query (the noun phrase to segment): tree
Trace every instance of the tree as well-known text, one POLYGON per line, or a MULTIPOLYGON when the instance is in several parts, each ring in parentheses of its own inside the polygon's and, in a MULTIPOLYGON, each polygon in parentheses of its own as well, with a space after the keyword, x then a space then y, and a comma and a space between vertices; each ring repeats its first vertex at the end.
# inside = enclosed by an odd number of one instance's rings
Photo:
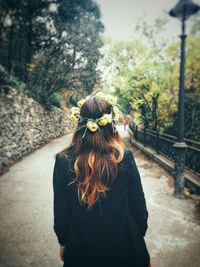
POLYGON ((172 74, 175 67, 172 61, 165 57, 166 41, 159 38, 159 34, 166 22, 166 18, 162 19, 157 19, 154 25, 150 26, 146 23, 142 21, 136 28, 141 33, 145 36, 145 39, 138 39, 128 42, 119 42, 114 44, 107 53, 104 65, 113 70, 112 71, 113 78, 110 82, 115 89, 115 91, 119 98, 122 105, 125 110, 130 112, 132 110, 141 124, 153 129, 161 128, 172 119, 173 114, 176 109, 174 98, 175 93, 172 89, 172 74), (168 112, 163 112, 166 108, 168 112), (127 108, 127 103, 129 104, 127 108))
MULTIPOLYGON (((177 42, 164 40, 160 35, 160 33, 167 22, 166 18, 157 19, 151 26, 142 20, 138 23, 134 37, 134 41, 126 42, 109 43, 110 47, 107 50, 103 63, 102 69, 108 69, 108 76, 104 78, 105 88, 111 88, 119 97, 120 104, 125 112, 132 112, 134 122, 140 125, 144 125, 154 130, 158 129, 163 132, 177 136, 177 122, 178 118, 177 109, 178 103, 179 79, 180 43, 177 36, 177 42)), ((200 48, 200 35, 199 18, 200 14, 196 14, 192 19, 191 30, 188 35, 186 46, 186 60, 185 83, 185 113, 186 131, 185 136, 198 141, 200 138, 200 120, 200 66, 199 62, 200 48)))
MULTIPOLYGON (((191 29, 189 32, 188 37, 186 43, 186 55, 185 78, 185 137, 191 139, 200 140, 200 105, 200 66, 199 62, 200 46, 200 31, 199 22, 200 14, 196 14, 192 19, 191 29)), ((179 42, 172 42, 168 47, 168 55, 172 61, 176 59, 180 57, 180 46, 179 42)), ((179 63, 177 62, 173 72, 172 79, 172 84, 177 91, 179 87, 179 63)), ((177 123, 177 118, 178 114, 176 112, 174 115, 174 121, 168 130, 172 132, 172 133, 176 135, 175 130, 175 126, 177 123)))
POLYGON ((49 1, 47 0, 42 1, 38 0, 29 0, 31 1, 23 0, 9 0, 7 1, 1 0, 1 8, 0 12, 1 16, 1 30, 0 41, 1 39, 0 50, 1 64, 7 69, 9 73, 14 75, 25 81, 27 78, 27 67, 31 62, 34 54, 42 44, 42 40, 40 39, 50 40, 51 34, 46 28, 46 22, 50 19, 49 5, 49 1))
POLYGON ((22 0, 20 1, 10 0, 8 1, 3 1, 3 5, 2 14, 4 18, 0 23, 4 26, 1 35, 3 41, 0 47, 0 54, 9 55, 3 58, 2 63, 10 72, 18 76, 28 84, 27 88, 37 100, 48 105, 51 96, 64 90, 72 90, 74 94, 87 93, 91 92, 98 77, 98 72, 96 68, 100 57, 100 47, 102 46, 101 35, 104 29, 103 25, 100 20, 100 11, 98 5, 91 0, 80 1, 78 0, 54 0, 34 1, 22 0), (6 28, 5 21, 8 16, 11 22, 6 28), (10 32, 16 32, 14 33, 10 39, 10 32))
MULTIPOLYGON (((84 11, 77 1, 76 10, 74 5, 72 6, 75 13, 72 20, 71 18, 68 22, 65 16, 60 16, 64 13, 63 8, 60 4, 58 11, 59 12, 60 26, 59 30, 61 34, 56 45, 46 49, 36 56, 33 64, 37 65, 31 75, 30 84, 29 88, 35 93, 39 95, 41 99, 46 102, 51 95, 62 90, 72 90, 76 94, 80 94, 80 92, 89 93, 91 92, 97 78, 97 73, 96 68, 100 55, 100 48, 102 44, 99 34, 103 31, 103 26, 99 19, 100 19, 100 13, 97 5, 90 1, 86 1, 89 3, 83 7, 86 9, 84 11), (38 88, 42 88, 39 91, 38 88)), ((70 7, 68 4, 68 13, 70 7)), ((66 4, 65 0, 62 4, 66 4)))

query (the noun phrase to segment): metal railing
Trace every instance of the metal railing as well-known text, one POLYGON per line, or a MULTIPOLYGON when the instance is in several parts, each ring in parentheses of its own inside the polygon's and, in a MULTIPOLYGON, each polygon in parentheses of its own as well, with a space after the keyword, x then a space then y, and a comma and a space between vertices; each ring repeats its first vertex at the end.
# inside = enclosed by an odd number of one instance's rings
MULTIPOLYGON (((129 127, 133 134, 134 139, 139 142, 146 146, 150 147, 156 151, 156 153, 164 156, 169 159, 173 161, 175 161, 175 149, 173 145, 176 141, 177 137, 170 135, 161 133, 157 131, 154 131, 145 127, 144 128, 140 128, 136 125, 132 123, 130 123, 129 127)), ((187 145, 185 157, 185 168, 200 176, 200 142, 198 142, 188 139, 184 139, 184 140, 187 145)))

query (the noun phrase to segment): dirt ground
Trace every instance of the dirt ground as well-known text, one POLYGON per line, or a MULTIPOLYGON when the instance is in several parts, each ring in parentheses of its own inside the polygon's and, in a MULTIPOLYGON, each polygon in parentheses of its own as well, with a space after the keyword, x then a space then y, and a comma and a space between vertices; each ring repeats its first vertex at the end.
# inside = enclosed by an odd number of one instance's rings
MULTIPOLYGON (((54 162, 54 154, 68 145, 71 139, 71 135, 67 135, 56 139, 36 151, 11 167, 9 171, 0 177, 0 267, 26 267, 30 266, 41 267, 61 267, 63 263, 59 260, 57 239, 53 230, 53 195, 52 178, 54 162)), ((141 178, 149 212, 148 229, 145 238, 149 252, 151 257, 152 267, 200 267, 200 225, 198 220, 195 215, 195 201, 191 199, 177 199, 172 196, 173 188, 173 182, 172 177, 156 163, 148 159, 138 150, 132 147, 129 142, 128 133, 120 125, 119 130, 127 145, 132 148, 141 178)))

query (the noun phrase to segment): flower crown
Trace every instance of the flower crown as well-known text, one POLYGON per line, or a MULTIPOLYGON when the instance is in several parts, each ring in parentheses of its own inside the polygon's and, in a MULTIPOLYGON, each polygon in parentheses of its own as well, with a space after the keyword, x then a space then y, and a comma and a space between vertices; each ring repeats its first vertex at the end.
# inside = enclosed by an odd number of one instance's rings
POLYGON ((72 107, 71 109, 71 113, 70 118, 72 121, 76 121, 85 119, 86 120, 86 124, 77 129, 78 130, 81 128, 86 127, 82 139, 85 135, 88 128, 91 132, 97 132, 95 131, 100 130, 99 126, 105 126, 111 122, 114 127, 113 122, 113 121, 117 121, 119 119, 119 115, 120 111, 117 105, 117 98, 109 94, 110 95, 106 95, 102 92, 98 92, 95 96, 96 96, 103 99, 112 106, 111 113, 109 114, 106 113, 101 116, 100 118, 94 119, 90 118, 86 118, 80 115, 80 110, 82 106, 85 102, 90 96, 88 96, 84 99, 82 99, 76 104, 79 106, 75 107, 72 107))

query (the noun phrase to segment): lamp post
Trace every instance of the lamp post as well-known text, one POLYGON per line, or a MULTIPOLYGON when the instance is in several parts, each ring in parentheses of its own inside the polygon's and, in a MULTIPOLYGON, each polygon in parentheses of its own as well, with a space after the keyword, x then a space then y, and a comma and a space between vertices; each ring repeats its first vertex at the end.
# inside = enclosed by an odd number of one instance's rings
POLYGON ((192 15, 198 11, 200 7, 189 0, 179 0, 178 4, 174 8, 169 11, 169 15, 177 18, 181 20, 182 28, 182 32, 180 36, 181 40, 180 68, 179 87, 179 92, 178 115, 178 125, 177 140, 174 145, 175 151, 175 166, 174 179, 175 183, 173 195, 179 198, 184 198, 184 175, 185 155, 185 151, 187 146, 184 141, 185 121, 185 108, 184 104, 185 98, 185 90, 184 86, 185 76, 185 43, 186 39, 185 26, 185 21, 192 15))

